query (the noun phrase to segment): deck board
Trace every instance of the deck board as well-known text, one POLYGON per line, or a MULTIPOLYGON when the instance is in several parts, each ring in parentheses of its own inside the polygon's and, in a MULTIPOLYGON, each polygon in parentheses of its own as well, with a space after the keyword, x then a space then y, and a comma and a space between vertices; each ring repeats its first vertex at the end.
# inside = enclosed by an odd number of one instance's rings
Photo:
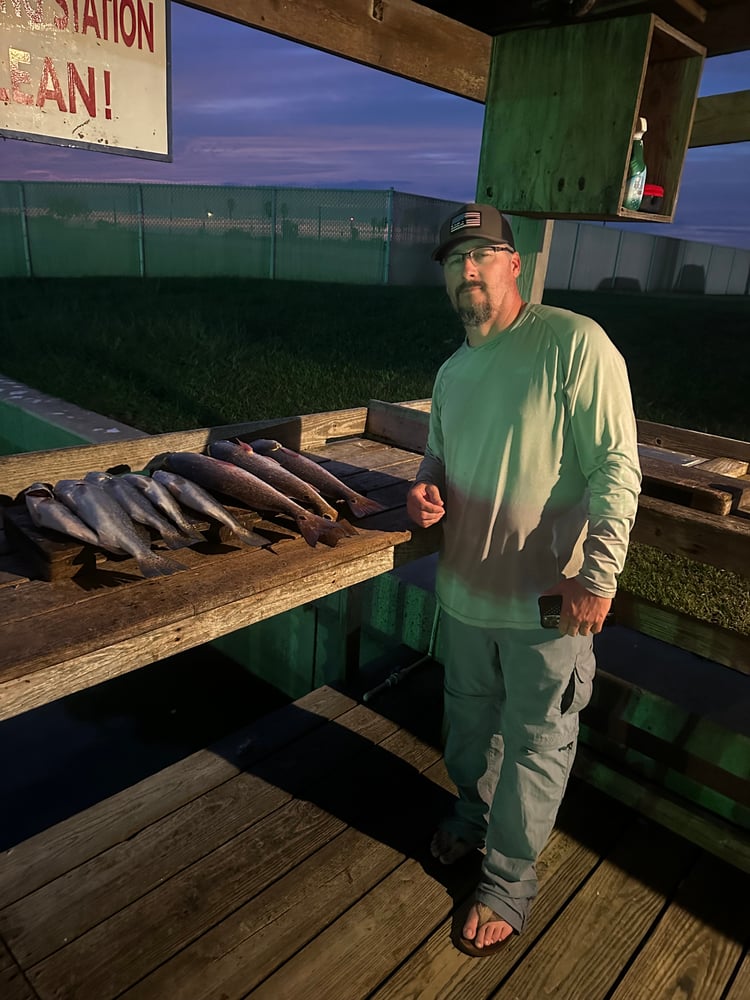
POLYGON ((478 851, 456 867, 441 867, 426 851, 430 834, 452 795, 435 734, 439 731, 437 676, 424 670, 367 707, 332 689, 322 689, 10 850, 0 858, 0 936, 11 952, 0 950, 0 983, 11 1000, 163 1000, 239 1000, 246 997, 316 996, 325 1000, 516 997, 552 995, 570 1000, 637 1000, 688 995, 744 1000, 749 963, 741 964, 750 932, 746 904, 750 878, 574 778, 539 867, 541 890, 526 931, 490 960, 478 961, 461 954, 452 944, 478 873, 478 851))
POLYGON ((625 975, 612 1000, 639 1000, 646 995, 651 1000, 665 1000, 681 995, 698 997, 702 1000, 719 1000, 723 997, 727 982, 742 958, 743 944, 750 934, 750 912, 747 901, 747 881, 736 883, 732 867, 718 860, 704 855, 689 874, 649 940, 625 975))
POLYGON ((33 837, 0 856, 0 908, 7 906, 100 854, 128 840, 154 823, 250 767, 288 742, 301 737, 353 708, 355 703, 352 699, 328 687, 322 687, 298 700, 292 709, 287 705, 207 749, 196 752, 166 769, 107 799, 66 822, 33 837))

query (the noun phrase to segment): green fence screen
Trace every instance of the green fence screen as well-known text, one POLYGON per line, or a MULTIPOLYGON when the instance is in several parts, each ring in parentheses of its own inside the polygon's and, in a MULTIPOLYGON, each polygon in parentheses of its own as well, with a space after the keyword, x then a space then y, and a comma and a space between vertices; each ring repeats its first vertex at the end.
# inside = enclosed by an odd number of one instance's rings
POLYGON ((368 283, 433 283, 440 277, 429 256, 440 225, 455 203, 389 191, 296 188, 40 182, 0 182, 0 275, 9 276, 64 277, 83 276, 231 276, 368 283))

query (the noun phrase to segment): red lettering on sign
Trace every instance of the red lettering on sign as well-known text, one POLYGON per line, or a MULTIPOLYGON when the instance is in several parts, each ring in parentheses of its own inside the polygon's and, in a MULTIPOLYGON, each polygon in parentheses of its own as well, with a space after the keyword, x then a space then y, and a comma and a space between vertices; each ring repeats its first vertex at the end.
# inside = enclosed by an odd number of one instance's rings
POLYGON ((77 110, 77 102, 76 95, 78 94, 82 100, 88 113, 92 117, 96 117, 96 100, 95 71, 93 67, 87 67, 87 74, 88 90, 86 90, 74 63, 69 62, 67 66, 68 74, 68 90, 70 110, 74 114, 77 110))
POLYGON ((54 66, 50 57, 45 56, 42 74, 40 81, 36 103, 38 107, 43 108, 47 100, 54 100, 57 104, 59 110, 65 113, 66 109, 64 97, 54 66))
MULTIPOLYGON (((43 0, 37 0, 35 9, 28 0, 24 0, 24 5, 29 21, 34 24, 41 24, 43 20, 43 0)), ((18 15, 20 5, 14 2, 14 6, 18 15)))
POLYGON ((148 3, 148 11, 144 11, 142 0, 138 0, 138 45, 139 49, 143 49, 143 37, 145 36, 149 51, 154 53, 154 33, 153 10, 153 3, 148 3))
POLYGON ((95 0, 85 0, 85 5, 84 9, 81 33, 86 35, 88 27, 92 27, 97 37, 101 39, 101 35, 96 7, 95 0))
POLYGON ((124 43, 131 48, 135 40, 137 29, 137 18, 134 4, 134 0, 121 0, 119 11, 119 20, 120 34, 124 43), (125 18, 125 11, 129 12, 130 28, 126 31, 125 18))
POLYGON ((26 105, 34 105, 34 99, 33 95, 25 93, 20 89, 21 85, 31 83, 30 75, 26 72, 18 69, 19 63, 29 64, 31 59, 30 53, 12 48, 9 48, 10 78, 12 93, 12 98, 14 102, 26 105))
POLYGON ((111 102, 111 75, 109 70, 104 70, 103 73, 104 77, 105 97, 105 118, 111 121, 112 115, 112 110, 110 106, 111 102))
POLYGON ((62 16, 55 17, 54 23, 57 28, 62 30, 68 27, 69 20, 69 11, 67 3, 67 0, 55 0, 55 1, 62 12, 62 16))

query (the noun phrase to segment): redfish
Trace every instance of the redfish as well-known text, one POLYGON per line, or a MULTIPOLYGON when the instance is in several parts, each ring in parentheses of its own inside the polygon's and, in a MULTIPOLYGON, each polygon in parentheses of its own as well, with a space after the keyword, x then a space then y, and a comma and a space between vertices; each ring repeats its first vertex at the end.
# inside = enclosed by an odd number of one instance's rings
POLYGON ((226 440, 220 440, 209 443, 208 450, 210 455, 221 460, 228 461, 251 473, 281 492, 286 496, 310 506, 316 513, 331 520, 337 520, 338 512, 321 495, 317 488, 286 469, 272 459, 256 453, 252 447, 244 442, 234 442, 226 440))
POLYGON ((355 517, 362 517, 376 513, 385 509, 382 505, 356 492, 317 463, 296 452, 281 445, 278 441, 271 439, 259 439, 251 443, 253 450, 272 459, 289 471, 312 485, 327 497, 338 500, 345 499, 355 517))

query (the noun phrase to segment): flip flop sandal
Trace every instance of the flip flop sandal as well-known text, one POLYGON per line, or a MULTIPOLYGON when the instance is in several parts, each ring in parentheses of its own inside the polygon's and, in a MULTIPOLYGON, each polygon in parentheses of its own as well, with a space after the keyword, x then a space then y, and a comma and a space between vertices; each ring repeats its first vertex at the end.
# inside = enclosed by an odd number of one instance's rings
MULTIPOLYGON (((459 936, 457 946, 464 953, 473 957, 488 957, 496 953, 510 941, 515 932, 513 932, 501 940, 483 947, 479 947, 474 943, 474 939, 469 939, 459 936)), ((480 902, 475 902, 480 920, 476 932, 483 926, 488 923, 504 919, 488 906, 480 902)))

